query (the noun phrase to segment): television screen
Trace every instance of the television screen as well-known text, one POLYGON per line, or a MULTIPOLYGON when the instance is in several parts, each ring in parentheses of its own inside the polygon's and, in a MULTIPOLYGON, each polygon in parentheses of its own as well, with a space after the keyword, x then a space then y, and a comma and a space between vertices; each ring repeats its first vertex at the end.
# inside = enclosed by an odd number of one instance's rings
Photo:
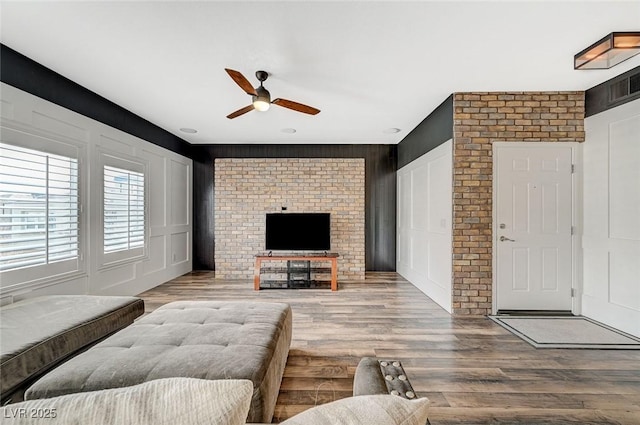
POLYGON ((322 250, 326 251, 330 250, 330 213, 268 213, 266 219, 265 246, 266 250, 292 250, 307 251, 322 250))

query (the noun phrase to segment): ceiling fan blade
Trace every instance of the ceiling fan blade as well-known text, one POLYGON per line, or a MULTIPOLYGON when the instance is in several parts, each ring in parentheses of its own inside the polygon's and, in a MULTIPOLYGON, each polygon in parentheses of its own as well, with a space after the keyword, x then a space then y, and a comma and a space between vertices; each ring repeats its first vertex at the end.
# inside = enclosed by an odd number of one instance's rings
POLYGON ((277 105, 283 107, 307 114, 314 115, 319 114, 320 110, 313 107, 296 102, 280 98, 278 98, 271 102, 277 105))
POLYGON ((232 119, 251 111, 254 110, 254 106, 253 105, 249 105, 236 111, 232 113, 227 116, 228 119, 232 119))
POLYGON ((234 70, 225 68, 225 70, 229 75, 246 93, 250 95, 257 96, 256 91, 249 81, 239 72, 234 70))

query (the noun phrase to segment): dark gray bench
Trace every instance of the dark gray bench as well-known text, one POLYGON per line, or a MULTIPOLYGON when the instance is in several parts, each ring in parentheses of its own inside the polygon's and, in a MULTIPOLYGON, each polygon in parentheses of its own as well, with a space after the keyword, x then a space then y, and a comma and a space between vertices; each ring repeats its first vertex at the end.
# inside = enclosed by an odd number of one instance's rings
POLYGON ((27 390, 26 399, 50 398, 66 394, 129 386, 160 378, 181 377, 207 379, 248 379, 253 382, 254 390, 247 422, 271 422, 290 346, 292 330, 292 313, 288 304, 252 302, 181 301, 167 304, 47 374, 27 390))
POLYGON ((52 368, 99 341, 132 323, 136 318, 144 313, 144 304, 141 299, 132 297, 91 296, 79 295, 38 297, 21 301, 0 308, 0 383, 2 403, 22 401, 24 390, 36 379, 52 368))

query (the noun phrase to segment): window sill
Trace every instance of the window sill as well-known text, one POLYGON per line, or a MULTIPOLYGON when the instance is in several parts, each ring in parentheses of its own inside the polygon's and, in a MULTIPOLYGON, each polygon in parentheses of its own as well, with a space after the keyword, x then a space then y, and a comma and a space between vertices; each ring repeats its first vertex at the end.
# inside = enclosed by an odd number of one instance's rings
POLYGON ((149 257, 147 253, 133 256, 132 257, 124 258, 106 262, 102 262, 102 264, 98 267, 97 271, 103 271, 121 267, 128 264, 135 263, 143 261, 148 261, 149 257))

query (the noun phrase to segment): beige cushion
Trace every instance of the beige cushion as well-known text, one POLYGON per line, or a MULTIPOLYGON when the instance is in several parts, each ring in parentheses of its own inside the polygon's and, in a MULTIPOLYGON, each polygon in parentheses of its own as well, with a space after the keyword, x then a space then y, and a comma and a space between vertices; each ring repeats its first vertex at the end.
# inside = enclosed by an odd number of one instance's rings
POLYGON ((241 425, 245 423, 253 391, 253 386, 250 380, 205 380, 190 378, 169 378, 155 380, 129 387, 73 394, 47 399, 32 400, 3 407, 0 415, 3 424, 38 425, 74 424, 111 425, 121 424, 136 425, 198 425, 202 424, 241 425))
POLYGON ((347 398, 318 406, 303 412, 281 423, 281 425, 404 425, 425 425, 427 421, 429 399, 425 398, 410 400, 391 395, 368 395, 347 398))

